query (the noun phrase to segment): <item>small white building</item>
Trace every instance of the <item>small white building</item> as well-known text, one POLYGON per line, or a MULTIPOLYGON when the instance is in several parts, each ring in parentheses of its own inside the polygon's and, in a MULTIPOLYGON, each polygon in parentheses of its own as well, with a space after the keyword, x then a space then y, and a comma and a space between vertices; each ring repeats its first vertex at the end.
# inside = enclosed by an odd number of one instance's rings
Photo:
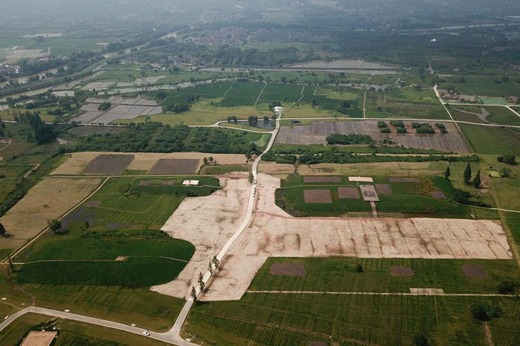
POLYGON ((199 180, 184 180, 183 182, 183 186, 198 186, 199 184, 199 180))

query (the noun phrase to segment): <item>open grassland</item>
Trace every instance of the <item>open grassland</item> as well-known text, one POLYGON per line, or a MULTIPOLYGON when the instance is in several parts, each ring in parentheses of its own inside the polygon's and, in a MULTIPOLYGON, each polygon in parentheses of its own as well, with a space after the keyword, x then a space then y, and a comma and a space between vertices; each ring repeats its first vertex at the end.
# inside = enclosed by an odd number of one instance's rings
MULTIPOLYGON (((512 171, 513 171, 515 175, 509 178, 490 178, 490 184, 498 206, 503 209, 520 210, 520 200, 518 197, 518 192, 520 188, 520 169, 517 167, 512 167, 512 171)), ((502 166, 502 165, 497 164, 493 166, 498 168, 502 166)))
POLYGON ((27 195, 5 214, 0 221, 12 236, 4 239, 0 245, 0 249, 16 249, 47 227, 48 221, 60 217, 71 209, 85 198, 97 188, 102 180, 98 178, 51 178, 49 177, 30 189, 27 195))
POLYGON ((404 88, 389 88, 385 95, 387 101, 399 103, 410 103, 419 104, 438 105, 438 101, 435 94, 432 89, 428 88, 420 89, 412 87, 408 87, 404 88))
MULTIPOLYGON (((461 204, 450 201, 455 192, 451 183, 444 178, 436 177, 431 178, 427 177, 417 178, 417 183, 393 182, 386 178, 376 176, 373 181, 378 184, 386 184, 391 188, 392 194, 379 194, 379 201, 376 209, 381 213, 398 213, 409 216, 449 217, 460 218, 469 218, 468 208, 461 204), (444 198, 434 198, 431 194, 438 190, 444 194, 444 198)), ((348 182, 347 177, 343 176, 340 183, 305 183, 303 176, 293 175, 283 182, 281 189, 277 190, 276 199, 277 204, 286 211, 295 216, 336 216, 351 212, 371 212, 370 204, 360 198, 354 199, 342 199, 338 193, 338 187, 349 186, 357 188, 358 184, 354 182, 348 182), (323 190, 329 190, 332 198, 331 203, 310 203, 304 195, 304 191, 323 190)))
POLYGON ((35 146, 35 145, 19 139, 11 139, 11 142, 8 146, 4 143, 1 144, 0 149, 0 156, 2 159, 2 161, 8 159, 25 151, 35 146))
POLYGON ((251 106, 253 105, 245 106, 222 107, 218 105, 225 99, 221 98, 214 99, 205 99, 194 103, 189 111, 177 114, 171 114, 171 113, 146 116, 142 116, 134 119, 123 121, 128 123, 133 122, 133 123, 144 122, 149 118, 154 121, 172 125, 182 124, 189 125, 212 125, 220 121, 225 121, 228 116, 235 116, 240 120, 247 120, 248 116, 253 115, 262 115, 251 106))
POLYGON ((409 293, 411 288, 436 288, 443 289, 445 293, 496 293, 498 284, 502 281, 519 281, 520 273, 515 260, 474 260, 389 258, 385 259, 361 258, 278 258, 270 257, 258 272, 249 289, 253 291, 285 291, 356 292, 394 292, 409 293), (305 269, 305 276, 272 275, 270 271, 272 265, 277 263, 285 263, 293 265, 303 265, 305 269), (481 267, 485 277, 466 277, 463 270, 464 265, 481 267), (407 267, 413 271, 413 277, 391 276, 391 268, 396 266, 407 267), (363 273, 356 272, 355 268, 357 264, 362 264, 363 273))
POLYGON ((437 119, 449 119, 448 115, 440 103, 433 103, 430 99, 431 96, 422 95, 423 91, 417 95, 400 94, 395 91, 390 91, 388 96, 382 92, 369 91, 367 95, 366 107, 367 109, 367 117, 372 117, 385 118, 389 117, 437 119))
POLYGON ((21 256, 17 257, 17 261, 24 263, 16 273, 15 278, 16 282, 21 284, 25 283, 59 285, 87 285, 137 287, 148 287, 173 280, 182 270, 193 254, 195 248, 188 242, 171 238, 164 233, 157 231, 136 231, 132 232, 112 231, 91 232, 74 229, 70 234, 59 236, 49 234, 21 256))
POLYGON ((148 178, 114 178, 110 179, 102 189, 94 195, 82 206, 64 220, 64 223, 81 225, 88 221, 92 229, 130 229, 134 230, 149 229, 159 229, 186 196, 203 196, 208 195, 219 188, 218 180, 211 177, 191 177, 192 178, 200 181, 200 186, 194 186, 188 187, 182 186, 182 181, 190 177, 148 178))
POLYGON ((518 154, 518 150, 520 143, 520 133, 508 129, 493 127, 485 127, 473 125, 460 124, 460 128, 477 154, 494 154, 498 155, 511 154, 518 154))
POLYGON ((454 75, 451 77, 443 77, 439 84, 439 88, 443 89, 454 88, 460 93, 470 95, 480 96, 487 95, 485 96, 505 97, 520 94, 520 84, 512 78, 503 79, 505 75, 495 75, 454 75))
MULTIPOLYGON (((313 107, 307 104, 302 104, 297 106, 296 105, 292 106, 287 109, 284 109, 284 117, 293 118, 318 118, 329 117, 333 120, 335 115, 337 115, 337 113, 333 111, 327 109, 323 109, 319 107, 313 107)), ((289 125, 292 123, 289 121, 287 123, 282 125, 289 125)), ((304 124, 306 122, 301 122, 304 124)))
POLYGON ((160 227, 187 194, 192 196, 207 195, 219 187, 218 180, 210 177, 197 177, 205 186, 188 188, 181 185, 185 177, 151 178, 123 178, 113 178, 97 193, 82 206, 63 220, 63 225, 70 230, 66 235, 56 235, 50 232, 15 259, 17 268, 9 275, 0 279, 0 287, 11 305, 19 307, 30 302, 40 306, 71 310, 80 313, 127 323, 136 323, 151 329, 162 330, 169 328, 182 306, 182 300, 163 296, 149 291, 148 287, 174 280, 190 259, 195 249, 192 245, 184 241, 173 239, 161 232, 154 230, 160 227))
POLYGON ((491 122, 502 125, 516 125, 516 126, 520 125, 520 117, 515 114, 505 107, 486 107, 486 110, 491 114, 485 119, 491 122))
MULTIPOLYGON (((265 115, 270 116, 272 111, 271 107, 273 103, 280 102, 284 108, 284 115, 292 117, 321 117, 326 116, 361 117, 363 90, 346 87, 326 87, 300 86, 267 82, 262 83, 242 80, 237 80, 232 82, 223 82, 186 88, 179 91, 167 91, 167 96, 161 105, 165 108, 175 104, 190 103, 191 107, 189 111, 177 114, 168 113, 155 115, 151 115, 150 119, 168 124, 207 125, 226 120, 228 116, 235 116, 239 119, 246 119, 251 115, 261 116, 265 115), (342 109, 341 104, 348 100, 349 106, 342 109), (197 101, 190 101, 193 97, 197 101)), ((144 122, 148 116, 142 116, 131 120, 123 120, 123 122, 144 122)))
POLYGON ((15 165, 2 163, 0 160, 0 173, 2 177, 0 180, 0 200, 3 200, 9 193, 15 189, 16 184, 20 177, 24 175, 28 171, 34 167, 27 164, 23 164, 15 165))
POLYGON ((43 315, 33 314, 26 314, 18 319, 5 329, 0 337, 0 343, 7 345, 18 345, 29 331, 45 329, 52 330, 52 327, 56 327, 59 331, 58 337, 52 345, 59 346, 87 345, 110 346, 131 346, 135 345, 152 346, 167 345, 163 343, 146 337, 102 327, 63 319, 59 319, 43 315))
POLYGON ((312 341, 323 342, 327 345, 331 342, 336 345, 411 345, 415 335, 425 335, 434 345, 487 345, 483 324, 475 321, 470 314, 470 306, 475 303, 487 303, 502 309, 502 317, 493 319, 489 324, 493 341, 498 345, 512 345, 520 342, 519 322, 520 312, 520 304, 513 298, 490 298, 407 296, 360 296, 284 294, 246 294, 239 302, 214 302, 195 305, 189 317, 185 334, 195 336, 195 342, 210 342, 215 344, 238 345, 250 344, 261 345, 283 344, 288 345, 309 345, 312 341))
POLYGON ((171 328, 171 323, 175 320, 185 301, 152 292, 147 288, 130 288, 118 286, 78 285, 32 284, 18 284, 12 279, 6 279, 4 275, 0 275, 0 289, 3 297, 8 299, 0 305, 9 307, 1 310, 6 314, 10 314, 34 303, 37 306, 60 310, 68 309, 76 313, 115 321, 128 324, 134 323, 145 328, 164 331, 171 328))

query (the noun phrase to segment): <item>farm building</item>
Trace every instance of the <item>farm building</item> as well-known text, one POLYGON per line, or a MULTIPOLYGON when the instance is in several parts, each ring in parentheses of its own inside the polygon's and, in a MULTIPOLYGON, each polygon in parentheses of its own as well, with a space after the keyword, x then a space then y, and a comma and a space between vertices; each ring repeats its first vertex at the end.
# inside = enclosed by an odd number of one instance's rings
POLYGON ((184 186, 197 186, 199 184, 199 180, 184 180, 183 183, 184 186))

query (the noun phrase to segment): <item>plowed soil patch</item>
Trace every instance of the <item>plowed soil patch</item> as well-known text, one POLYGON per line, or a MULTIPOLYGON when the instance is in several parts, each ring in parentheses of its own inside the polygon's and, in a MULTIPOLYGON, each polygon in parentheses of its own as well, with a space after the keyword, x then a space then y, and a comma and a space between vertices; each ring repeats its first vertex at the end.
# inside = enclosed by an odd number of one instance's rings
POLYGON ((410 267, 402 266, 394 266, 390 268, 391 274, 391 276, 400 277, 410 277, 414 276, 414 272, 413 271, 410 267))
POLYGON ((360 197, 359 189, 356 187, 339 187, 338 190, 338 197, 341 199, 359 199, 360 197))
POLYGON ((270 274, 273 275, 292 276, 301 277, 305 276, 306 273, 305 268, 303 264, 276 263, 271 266, 270 270, 270 274))
POLYGON ((439 199, 447 199, 446 195, 441 191, 435 191, 431 193, 432 197, 439 199))
POLYGON ((305 176, 304 179, 304 183, 340 183, 341 181, 340 177, 334 176, 305 176))
POLYGON ((84 174, 105 175, 117 175, 122 173, 130 164, 134 160, 134 155, 107 155, 103 154, 98 156, 91 161, 86 166, 83 171, 84 174))
POLYGON ((390 185, 388 184, 375 184, 375 188, 378 194, 392 194, 392 190, 390 185))
POLYGON ((416 178, 401 178, 395 177, 393 178, 389 178, 389 181, 392 182, 398 182, 415 183, 420 183, 420 179, 416 178))
POLYGON ((462 265, 462 269, 464 273, 465 276, 471 278, 485 278, 487 275, 486 271, 479 265, 462 265))
POLYGON ((318 203, 327 204, 332 203, 332 199, 331 195, 330 190, 326 189, 321 189, 319 190, 304 190, 304 197, 305 203, 318 203))
POLYGON ((196 173, 199 165, 199 159, 160 159, 150 170, 147 174, 156 175, 183 174, 191 174, 196 173))

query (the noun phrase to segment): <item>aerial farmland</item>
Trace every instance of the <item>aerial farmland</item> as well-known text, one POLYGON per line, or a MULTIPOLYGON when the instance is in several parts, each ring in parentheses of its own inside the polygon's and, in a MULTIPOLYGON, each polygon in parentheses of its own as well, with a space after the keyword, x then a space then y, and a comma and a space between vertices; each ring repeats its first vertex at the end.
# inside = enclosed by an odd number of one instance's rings
POLYGON ((46 1, 3 5, 0 14, 0 288, 0 345, 25 345, 38 336, 49 345, 269 345, 335 346, 520 345, 520 164, 520 75, 518 71, 520 10, 510 2, 470 2, 417 4, 404 1, 238 1, 231 3, 206 0, 190 3, 178 1, 75 2, 58 6, 46 1))

